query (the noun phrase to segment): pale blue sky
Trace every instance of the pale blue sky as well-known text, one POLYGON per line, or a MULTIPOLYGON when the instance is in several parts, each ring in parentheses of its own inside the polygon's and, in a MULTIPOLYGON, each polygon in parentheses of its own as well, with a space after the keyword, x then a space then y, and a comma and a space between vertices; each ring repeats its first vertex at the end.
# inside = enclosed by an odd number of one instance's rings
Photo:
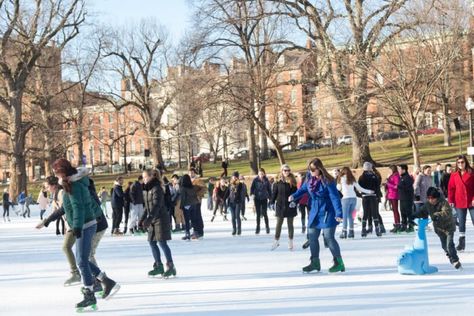
POLYGON ((138 21, 142 18, 146 18, 153 17, 167 28, 173 41, 177 43, 179 39, 183 34, 190 20, 191 12, 186 0, 87 0, 90 6, 97 16, 93 18, 98 20, 99 22, 103 22, 108 24, 119 25, 134 21, 138 21))

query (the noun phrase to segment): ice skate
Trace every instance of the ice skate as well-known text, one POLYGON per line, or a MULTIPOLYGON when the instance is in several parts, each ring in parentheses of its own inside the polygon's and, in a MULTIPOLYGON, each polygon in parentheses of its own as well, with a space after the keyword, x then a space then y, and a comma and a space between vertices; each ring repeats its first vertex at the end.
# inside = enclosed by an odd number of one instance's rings
POLYGON ((167 263, 167 270, 164 272, 163 277, 164 278, 166 279, 172 276, 176 276, 176 269, 173 263, 167 263))
POLYGON ((274 240, 274 241, 271 248, 272 251, 276 249, 278 246, 279 248, 280 243, 279 245, 279 240, 274 240))
POLYGON ((111 298, 120 288, 120 285, 118 284, 113 280, 109 278, 103 272, 103 275, 101 279, 100 278, 103 288, 103 293, 102 298, 107 300, 111 298))
POLYGON ((309 273, 313 271, 315 271, 319 272, 321 269, 320 265, 320 261, 319 258, 317 259, 312 259, 310 264, 309 265, 302 268, 303 273, 309 273))
POLYGON ((148 272, 148 276, 151 277, 163 276, 164 272, 164 268, 162 263, 156 264, 156 262, 153 266, 153 270, 152 270, 148 272))
POLYGON ((95 311, 97 310, 96 299, 94 295, 93 291, 87 288, 82 288, 82 292, 84 296, 84 299, 80 302, 76 304, 76 310, 79 314, 80 313, 88 311, 95 311))
POLYGON ((64 282, 64 286, 66 287, 80 284, 81 282, 81 274, 80 276, 79 272, 72 272, 70 277, 64 282))

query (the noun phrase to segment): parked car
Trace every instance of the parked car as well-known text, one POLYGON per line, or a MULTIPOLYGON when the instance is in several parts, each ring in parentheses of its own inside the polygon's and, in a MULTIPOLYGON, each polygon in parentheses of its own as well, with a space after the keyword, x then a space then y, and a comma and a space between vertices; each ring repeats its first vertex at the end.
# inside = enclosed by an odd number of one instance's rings
POLYGON ((172 168, 177 166, 179 164, 175 161, 171 160, 165 160, 164 163, 165 168, 172 168))
POLYGON ((343 135, 337 139, 337 145, 348 145, 352 144, 352 136, 350 135, 343 135))
POLYGON ((331 147, 333 143, 332 139, 330 138, 324 138, 326 139, 322 139, 322 141, 320 143, 321 147, 331 147))
POLYGON ((230 152, 229 155, 229 159, 231 160, 242 159, 248 157, 249 153, 248 148, 244 147, 236 149, 235 149, 230 152))
POLYGON ((297 146, 296 149, 299 150, 317 149, 318 149, 322 146, 318 145, 320 144, 310 142, 304 143, 303 143, 297 146))
POLYGON ((199 160, 203 163, 205 162, 209 162, 211 157, 210 153, 206 152, 201 152, 194 156, 193 155, 193 160, 195 161, 199 160))
POLYGON ((431 129, 418 130, 417 133, 419 135, 427 135, 442 134, 444 131, 442 129, 436 128, 429 128, 431 129))
POLYGON ((388 131, 386 132, 382 132, 377 135, 377 140, 385 140, 396 139, 400 137, 400 136, 399 132, 395 131, 388 131))

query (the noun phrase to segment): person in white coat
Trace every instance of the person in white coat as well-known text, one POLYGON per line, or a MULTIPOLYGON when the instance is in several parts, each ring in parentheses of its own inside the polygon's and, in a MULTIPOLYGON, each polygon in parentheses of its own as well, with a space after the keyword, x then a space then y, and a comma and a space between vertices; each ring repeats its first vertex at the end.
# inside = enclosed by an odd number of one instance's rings
POLYGON ((49 202, 48 195, 47 186, 47 182, 43 183, 42 189, 40 191, 38 196, 37 203, 39 204, 40 210, 40 219, 43 220, 43 216, 46 211, 48 207, 49 202))

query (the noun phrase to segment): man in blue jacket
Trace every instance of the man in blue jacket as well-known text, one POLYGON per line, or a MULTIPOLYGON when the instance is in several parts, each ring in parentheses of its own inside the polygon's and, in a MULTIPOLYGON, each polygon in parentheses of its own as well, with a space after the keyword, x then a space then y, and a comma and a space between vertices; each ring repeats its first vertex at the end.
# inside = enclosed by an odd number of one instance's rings
POLYGON ((116 180, 112 191, 111 200, 111 204, 113 211, 112 235, 121 235, 123 234, 119 229, 123 214, 124 204, 125 199, 123 188, 123 178, 119 176, 116 180))

